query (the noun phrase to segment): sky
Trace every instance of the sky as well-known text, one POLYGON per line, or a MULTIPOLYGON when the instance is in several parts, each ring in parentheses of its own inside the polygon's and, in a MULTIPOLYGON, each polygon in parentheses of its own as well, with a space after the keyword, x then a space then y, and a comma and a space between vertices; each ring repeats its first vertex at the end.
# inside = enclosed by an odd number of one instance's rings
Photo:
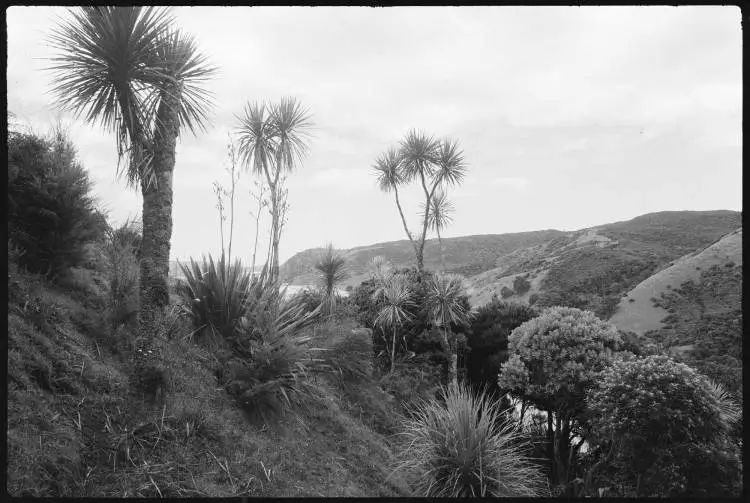
MULTIPOLYGON (((337 249, 407 239, 392 195, 378 191, 372 167, 377 157, 413 129, 459 141, 468 169, 464 184, 447 192, 455 208, 452 224, 441 233, 445 237, 552 229, 573 230, 624 220, 657 210, 742 210, 742 46, 740 9, 734 6, 488 7, 183 7, 171 9, 179 26, 194 36, 200 49, 220 71, 206 86, 214 95, 213 124, 205 134, 179 136, 174 181, 172 259, 221 253, 219 217, 212 183, 229 184, 226 146, 246 103, 294 96, 309 108, 315 125, 305 161, 287 179, 290 208, 279 251, 282 262, 298 252, 331 242, 337 249)), ((57 119, 66 124, 94 183, 95 193, 115 224, 141 214, 142 197, 116 176, 117 156, 114 136, 57 109, 51 90, 49 34, 67 8, 13 6, 7 10, 7 100, 18 123, 44 134, 57 119)), ((233 255, 250 262, 256 234, 252 200, 253 175, 243 171, 236 193, 233 255)), ((400 193, 410 228, 417 228, 420 190, 409 186, 400 193)), ((266 258, 269 216, 261 214, 257 264, 266 258)))

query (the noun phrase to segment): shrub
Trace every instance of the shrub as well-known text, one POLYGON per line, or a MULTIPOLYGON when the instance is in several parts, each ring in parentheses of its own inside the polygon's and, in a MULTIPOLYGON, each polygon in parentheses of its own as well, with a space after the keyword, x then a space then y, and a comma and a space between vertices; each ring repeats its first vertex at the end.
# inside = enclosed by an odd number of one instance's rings
POLYGON ((323 361, 330 369, 336 377, 340 385, 347 387, 354 383, 358 383, 372 375, 372 335, 369 329, 363 328, 344 333, 340 336, 334 336, 328 343, 322 356, 323 361))
POLYGON ((537 303, 539 299, 539 295, 536 293, 535 293, 531 295, 528 300, 529 306, 532 306, 536 304, 537 303))
POLYGON ((318 308, 322 304, 323 300, 321 293, 317 291, 305 288, 297 292, 291 297, 290 302, 295 302, 303 305, 306 312, 311 312, 318 308))
POLYGON ((495 296, 491 302, 479 308, 467 337, 467 343, 469 350, 467 361, 467 374, 472 383, 479 387, 485 387, 491 392, 497 391, 497 378, 502 365, 508 358, 508 338, 512 331, 523 323, 538 315, 537 311, 526 305, 501 301, 495 296))
POLYGON ((515 277, 513 284, 513 288, 518 295, 522 295, 529 291, 531 286, 530 282, 528 281, 527 276, 519 276, 521 275, 515 277))
POLYGON ((414 476, 416 490, 420 495, 430 497, 534 497, 546 495, 543 473, 522 453, 524 446, 520 443, 521 433, 512 423, 502 423, 497 403, 492 403, 484 393, 475 396, 467 387, 457 386, 443 391, 441 400, 434 399, 420 403, 412 413, 413 419, 406 419, 403 433, 409 446, 402 452, 399 468, 414 476))
POLYGON ((87 173, 76 158, 76 150, 65 131, 59 128, 50 137, 44 138, 34 134, 12 133, 8 139, 8 234, 20 251, 16 255, 20 264, 32 272, 55 278, 71 267, 84 264, 87 259, 87 245, 96 240, 106 227, 106 219, 96 207, 96 202, 91 192, 92 185, 87 173))
POLYGON ((597 373, 603 369, 613 360, 614 352, 620 350, 622 342, 616 328, 610 324, 599 320, 593 313, 572 308, 556 307, 545 310, 541 315, 522 324, 512 332, 509 338, 509 347, 512 357, 503 367, 498 381, 501 388, 517 392, 531 400, 544 410, 556 410, 564 407, 569 413, 584 410, 584 392, 597 381, 597 373))
POLYGON ((622 342, 615 327, 597 318, 593 313, 572 308, 554 307, 546 310, 539 316, 524 323, 514 330, 509 337, 510 358, 502 366, 498 381, 500 388, 529 401, 536 407, 553 416, 556 423, 552 436, 554 441, 554 481, 565 485, 568 481, 570 462, 575 460, 576 448, 571 446, 571 434, 585 419, 585 392, 598 381, 598 374, 616 358, 614 352, 621 349, 622 342))
POLYGON ((318 359, 311 359, 309 343, 312 335, 303 335, 302 331, 316 319, 320 311, 306 313, 303 306, 297 303, 283 300, 283 293, 275 283, 268 283, 261 279, 254 282, 248 290, 244 302, 244 313, 237 321, 231 333, 226 339, 230 354, 222 364, 226 369, 221 377, 228 392, 235 397, 251 418, 264 420, 273 415, 283 412, 285 406, 302 405, 306 398, 314 394, 314 390, 304 378, 307 373, 326 370, 327 366, 318 359))
POLYGON ((139 279, 140 275, 139 260, 141 235, 139 223, 129 220, 118 228, 108 229, 105 235, 103 248, 106 261, 110 287, 109 302, 110 318, 114 328, 123 322, 132 322, 139 311, 139 279))
POLYGON ((594 432, 601 441, 609 441, 611 451, 609 461, 617 471, 616 481, 625 489, 639 496, 739 496, 740 472, 739 457, 727 440, 732 425, 739 416, 739 409, 728 401, 723 389, 685 364, 678 363, 663 355, 655 355, 628 361, 618 361, 604 371, 596 388, 588 396, 589 407, 596 418, 594 432))
MULTIPOLYGON (((425 270, 422 276, 414 269, 405 268, 393 272, 401 276, 412 293, 413 305, 406 307, 410 319, 405 322, 398 332, 402 335, 398 340, 396 351, 397 356, 405 354, 409 350, 417 354, 432 353, 443 353, 441 337, 432 337, 431 322, 426 307, 426 286, 432 273, 425 270)), ((369 280, 362 283, 355 289, 350 297, 351 301, 357 308, 357 314, 356 318, 359 323, 373 331, 373 350, 375 355, 385 352, 386 346, 386 338, 391 341, 392 334, 388 330, 385 334, 380 327, 376 327, 374 322, 384 304, 382 297, 372 296, 378 289, 375 280, 369 280)), ((454 333, 460 332, 464 327, 452 323, 450 329, 454 333)), ((464 296, 460 300, 465 309, 470 309, 468 297, 464 296)))
POLYGON ((308 359, 307 337, 283 336, 269 337, 254 344, 252 360, 233 358, 225 364, 227 369, 225 387, 251 419, 266 421, 270 418, 283 413, 286 407, 303 405, 305 400, 312 392, 312 387, 303 379, 308 369, 304 361, 308 359))
POLYGON ((439 391, 443 372, 440 367, 428 364, 418 365, 398 364, 393 372, 381 377, 380 384, 381 388, 394 397, 400 406, 402 411, 408 414, 411 409, 421 401, 435 398, 439 391))
POLYGON ((504 299, 510 297, 514 294, 513 290, 507 287, 508 286, 503 286, 501 290, 501 297, 504 299))

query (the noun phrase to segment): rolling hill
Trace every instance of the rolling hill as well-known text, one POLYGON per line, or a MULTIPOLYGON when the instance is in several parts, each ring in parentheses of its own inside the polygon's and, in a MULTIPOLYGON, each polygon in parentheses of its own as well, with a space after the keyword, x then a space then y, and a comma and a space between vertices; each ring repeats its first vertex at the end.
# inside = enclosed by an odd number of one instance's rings
MULTIPOLYGON (((509 253, 538 245, 565 234, 555 230, 529 232, 495 235, 479 235, 444 239, 446 269, 468 277, 495 267, 498 259, 509 253)), ((402 240, 358 247, 346 250, 339 250, 347 260, 350 276, 345 285, 355 286, 368 277, 370 261, 376 256, 383 256, 390 262, 399 267, 405 267, 414 263, 414 250, 409 240, 402 240)), ((281 279, 294 285, 303 285, 312 284, 314 277, 314 265, 323 249, 315 248, 298 253, 285 262, 280 269, 281 279)), ((440 267, 440 253, 437 239, 430 239, 426 241, 424 254, 425 268, 434 270, 440 267)))
MULTIPOLYGON (((707 247, 741 226, 741 213, 727 210, 711 211, 669 211, 646 214, 627 221, 617 222, 571 232, 551 230, 509 234, 469 236, 445 239, 446 270, 466 275, 470 288, 470 302, 476 306, 483 305, 495 295, 507 297, 509 301, 538 302, 542 305, 566 305, 594 311, 603 318, 609 318, 617 309, 622 296, 655 273, 681 257, 707 247), (518 276, 523 276, 529 284, 528 291, 517 292, 512 286, 518 276)), ((403 240, 342 250, 351 270, 347 285, 356 285, 368 277, 368 262, 380 254, 397 267, 411 266, 414 262, 410 241, 403 240)), ((310 284, 314 276, 313 266, 320 253, 320 249, 310 249, 293 256, 281 268, 282 278, 294 285, 310 284)), ((425 267, 434 270, 439 268, 440 258, 437 240, 427 240, 425 248, 425 267)))
POLYGON ((651 299, 656 299, 689 281, 701 283, 702 271, 707 270, 716 265, 723 266, 728 263, 742 264, 742 228, 730 233, 704 249, 685 255, 640 283, 621 299, 617 311, 609 321, 624 330, 632 331, 641 335, 649 331, 662 329, 664 325, 661 321, 670 314, 660 303, 654 304, 651 299))

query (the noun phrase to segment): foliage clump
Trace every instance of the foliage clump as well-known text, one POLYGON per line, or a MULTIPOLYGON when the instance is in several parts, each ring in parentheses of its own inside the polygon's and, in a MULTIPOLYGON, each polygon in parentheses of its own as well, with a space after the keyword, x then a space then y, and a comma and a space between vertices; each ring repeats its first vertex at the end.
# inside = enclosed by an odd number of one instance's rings
POLYGON ((46 137, 30 133, 10 132, 8 139, 8 234, 16 249, 19 263, 33 273, 38 273, 50 278, 57 278, 72 267, 84 264, 87 260, 87 247, 99 237, 106 227, 106 219, 98 209, 88 174, 77 158, 77 151, 64 129, 58 127, 54 133, 46 137))
POLYGON ((554 307, 546 310, 541 315, 522 324, 511 333, 509 340, 510 358, 502 366, 498 381, 499 387, 545 411, 548 417, 548 443, 552 447, 549 458, 554 460, 553 469, 553 480, 559 484, 567 484, 570 466, 582 444, 586 434, 585 401, 586 392, 596 383, 600 372, 622 354, 615 354, 620 351, 622 343, 619 333, 615 327, 597 318, 593 313, 565 307, 554 307), (575 444, 570 444, 576 436, 580 440, 575 444))
POLYGON ((190 265, 179 264, 186 279, 178 285, 178 291, 186 305, 190 306, 189 314, 198 333, 225 339, 232 336, 239 320, 246 312, 250 298, 253 281, 251 273, 243 269, 238 259, 231 265, 223 254, 217 262, 209 255, 200 262, 190 259, 190 265))
POLYGON ((507 361, 509 352, 508 345, 508 339, 513 330, 525 322, 533 318, 539 314, 536 310, 523 304, 506 302, 494 297, 491 302, 479 308, 467 336, 467 344, 469 351, 466 361, 467 371, 467 377, 476 386, 485 387, 492 392, 499 391, 497 385, 497 377, 501 369, 501 364, 507 361))
POLYGON ((515 277, 513 284, 513 290, 519 295, 523 295, 530 290, 531 285, 526 275, 520 275, 515 277))
POLYGON ((664 355, 654 355, 627 361, 616 361, 602 373, 598 384, 589 395, 588 404, 595 417, 594 430, 599 440, 609 443, 610 466, 615 469, 613 478, 622 495, 667 497, 710 496, 738 496, 741 482, 740 462, 737 449, 728 442, 728 433, 741 412, 727 398, 722 389, 687 365, 676 362, 664 355))

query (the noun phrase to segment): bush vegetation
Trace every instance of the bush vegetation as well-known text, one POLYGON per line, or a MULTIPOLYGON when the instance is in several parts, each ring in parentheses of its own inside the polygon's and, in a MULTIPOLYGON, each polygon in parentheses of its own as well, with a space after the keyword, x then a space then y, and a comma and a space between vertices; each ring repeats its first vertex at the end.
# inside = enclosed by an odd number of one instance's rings
POLYGON ((529 281, 527 275, 520 275, 515 277, 513 284, 513 289, 517 295, 521 296, 530 290, 531 285, 529 281))
POLYGON ((77 151, 62 126, 58 126, 52 134, 44 136, 32 133, 9 132, 8 141, 8 237, 19 252, 16 257, 21 265, 29 270, 51 278, 56 278, 69 271, 71 267, 83 265, 88 259, 87 246, 97 240, 106 227, 106 219, 97 207, 97 203, 91 192, 91 183, 88 174, 77 158, 77 151))
POLYGON ((553 478, 556 484, 564 484, 568 482, 570 466, 582 444, 582 440, 572 444, 573 437, 577 436, 582 439, 585 435, 585 392, 596 383, 598 374, 616 358, 615 353, 621 349, 622 341, 615 327, 598 319, 593 313, 572 308, 554 307, 546 310, 539 316, 522 324, 512 332, 509 338, 510 358, 503 364, 498 380, 499 387, 518 397, 528 401, 547 413, 549 442, 552 449, 549 457, 553 460, 553 478))
POLYGON ((527 305, 502 301, 495 296, 491 302, 479 308, 467 336, 467 343, 469 351, 466 362, 467 372, 467 377, 474 387, 484 388, 490 393, 498 393, 497 379, 501 366, 508 358, 509 353, 508 344, 508 339, 513 330, 522 324, 538 315, 537 311, 527 305))
POLYGON ((728 400, 724 391, 691 368, 662 355, 655 355, 628 361, 616 362, 604 372, 598 385, 590 395, 589 404, 595 419, 593 423, 596 436, 608 444, 607 462, 610 468, 606 483, 598 484, 610 486, 611 496, 662 497, 738 496, 741 477, 739 451, 728 440, 729 433, 741 411, 728 400))

